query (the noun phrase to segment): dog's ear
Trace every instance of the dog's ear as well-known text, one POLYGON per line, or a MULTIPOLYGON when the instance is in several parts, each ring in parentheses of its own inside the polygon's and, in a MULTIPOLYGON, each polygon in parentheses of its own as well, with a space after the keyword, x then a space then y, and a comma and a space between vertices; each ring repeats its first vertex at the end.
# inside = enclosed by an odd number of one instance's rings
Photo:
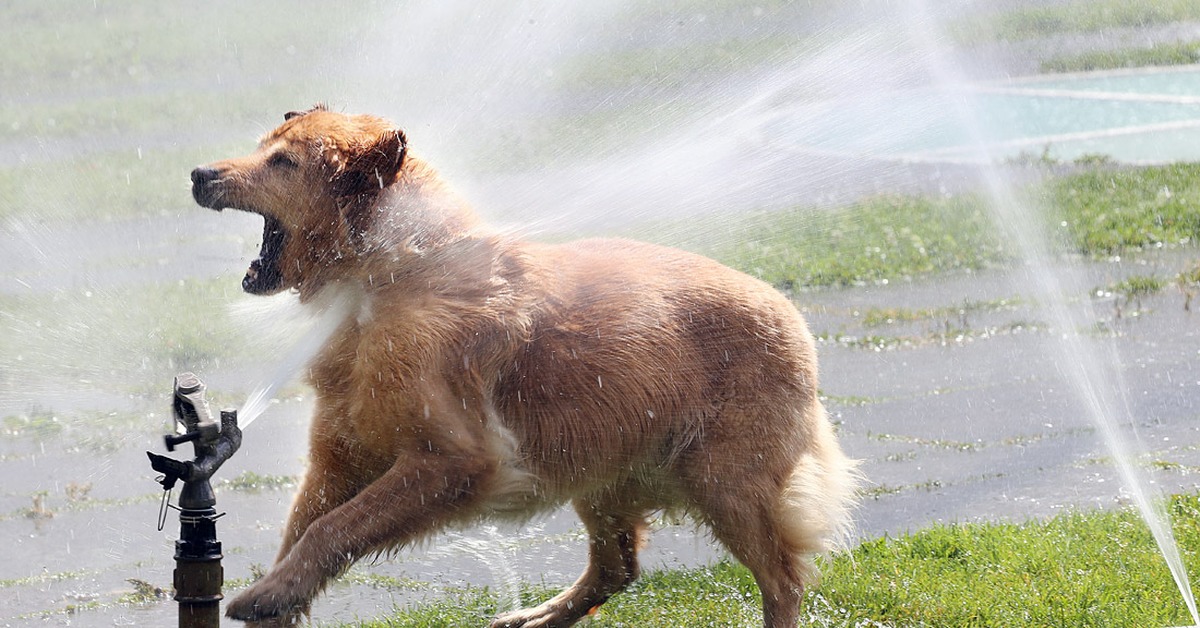
POLYGON ((395 182, 399 177, 406 153, 407 143, 405 134, 400 129, 396 128, 385 131, 368 144, 353 147, 337 156, 338 162, 335 166, 335 171, 330 181, 334 195, 339 197, 354 196, 385 188, 395 182))
POLYGON ((315 111, 327 111, 328 109, 325 103, 321 102, 317 102, 313 107, 308 110, 302 111, 290 111, 284 114, 284 120, 287 121, 297 117, 299 117, 315 111))

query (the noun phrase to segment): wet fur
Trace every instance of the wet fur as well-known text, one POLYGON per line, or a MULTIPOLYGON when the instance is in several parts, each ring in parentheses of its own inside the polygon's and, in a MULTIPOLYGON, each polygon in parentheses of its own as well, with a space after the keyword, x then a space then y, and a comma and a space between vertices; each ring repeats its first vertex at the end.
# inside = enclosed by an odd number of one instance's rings
POLYGON ((570 500, 590 533, 589 564, 576 583, 539 607, 502 614, 492 626, 568 626, 638 577, 637 550, 645 541, 648 514, 664 508, 683 510, 705 525, 754 574, 762 593, 767 628, 794 627, 802 588, 816 576, 809 557, 828 550, 846 526, 855 483, 853 465, 841 452, 817 395, 817 363, 811 335, 796 308, 770 286, 700 256, 625 240, 588 240, 557 245, 532 243, 491 230, 408 146, 403 133, 379 118, 338 114, 321 109, 292 114, 247 157, 214 163, 193 173, 195 198, 204 206, 239 208, 275 218, 287 233, 278 256, 267 255, 281 279, 268 290, 248 271, 252 292, 295 290, 306 304, 348 298, 356 309, 310 367, 310 382, 316 393, 308 471, 295 499, 273 570, 227 605, 231 617, 281 624, 301 616, 328 581, 361 557, 400 548, 452 525, 494 516, 523 518, 570 500))

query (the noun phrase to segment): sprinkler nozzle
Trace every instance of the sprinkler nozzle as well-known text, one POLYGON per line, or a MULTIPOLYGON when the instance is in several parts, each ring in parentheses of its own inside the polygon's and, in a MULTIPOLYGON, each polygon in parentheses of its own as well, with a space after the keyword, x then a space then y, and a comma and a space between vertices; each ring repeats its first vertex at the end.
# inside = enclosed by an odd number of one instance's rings
POLYGON ((205 396, 206 387, 196 375, 189 371, 176 376, 174 382, 173 413, 176 423, 184 428, 184 433, 180 435, 166 435, 165 440, 167 451, 173 451, 177 445, 198 440, 200 444, 208 445, 216 441, 220 433, 221 424, 214 419, 205 396))

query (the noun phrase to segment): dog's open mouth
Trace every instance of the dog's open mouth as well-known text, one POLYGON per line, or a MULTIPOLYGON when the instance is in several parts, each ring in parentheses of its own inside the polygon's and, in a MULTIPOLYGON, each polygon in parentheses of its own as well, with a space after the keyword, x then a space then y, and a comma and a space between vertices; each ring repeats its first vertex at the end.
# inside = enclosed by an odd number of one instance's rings
POLYGON ((279 266, 279 260, 286 240, 287 234, 280 221, 270 216, 264 215, 264 226, 261 249, 258 257, 251 262, 246 274, 242 281, 243 290, 252 294, 262 294, 274 292, 279 288, 282 282, 282 276, 279 266))

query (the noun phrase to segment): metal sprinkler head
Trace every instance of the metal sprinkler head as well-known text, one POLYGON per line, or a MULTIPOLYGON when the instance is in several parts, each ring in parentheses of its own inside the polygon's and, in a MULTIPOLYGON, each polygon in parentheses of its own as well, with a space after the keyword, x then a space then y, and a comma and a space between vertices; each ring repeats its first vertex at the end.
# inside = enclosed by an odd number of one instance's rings
POLYGON ((184 429, 183 434, 164 436, 167 451, 174 451, 177 446, 187 442, 193 442, 195 455, 192 461, 179 461, 147 451, 153 469, 163 474, 159 482, 169 491, 181 478, 185 484, 180 496, 179 507, 183 509, 200 509, 215 506, 215 498, 209 480, 219 467, 235 453, 241 444, 242 434, 237 424, 237 413, 232 410, 221 411, 219 422, 214 420, 205 397, 206 386, 193 373, 181 373, 175 378, 172 408, 176 423, 184 429))
POLYGON ((210 481, 212 476, 240 447, 242 436, 235 411, 221 411, 219 422, 213 418, 206 399, 204 384, 193 373, 183 373, 175 377, 172 406, 175 422, 184 429, 182 434, 168 434, 164 439, 168 452, 183 443, 192 442, 195 454, 191 461, 177 460, 147 451, 152 468, 161 474, 157 481, 163 486, 165 493, 158 520, 159 530, 164 527, 167 506, 180 512, 180 538, 175 543, 175 598, 179 605, 179 628, 206 628, 219 626, 219 603, 222 598, 223 572, 221 565, 222 547, 216 536, 216 521, 221 515, 215 511, 216 499, 210 481), (184 482, 177 507, 169 504, 169 492, 180 479, 184 482))

